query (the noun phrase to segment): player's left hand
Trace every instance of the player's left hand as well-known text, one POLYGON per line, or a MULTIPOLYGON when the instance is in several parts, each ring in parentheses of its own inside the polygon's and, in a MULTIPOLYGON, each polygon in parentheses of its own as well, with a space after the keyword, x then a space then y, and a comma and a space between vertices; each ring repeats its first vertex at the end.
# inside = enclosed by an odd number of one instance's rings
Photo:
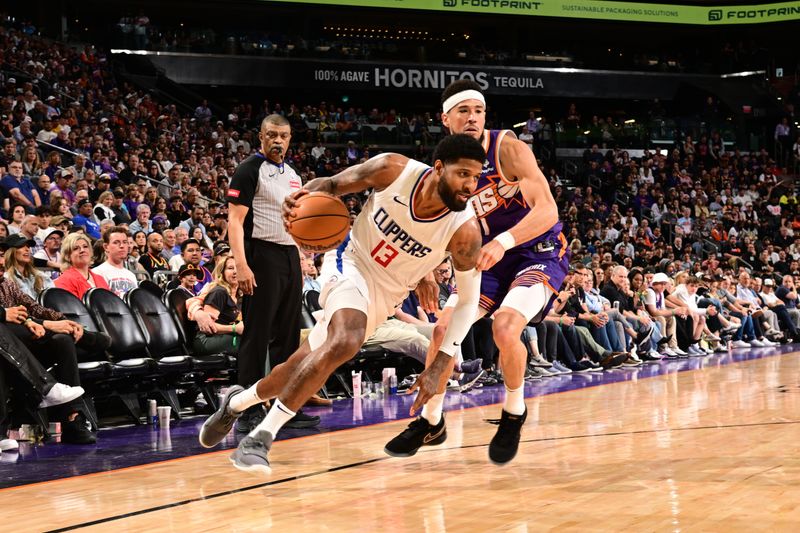
POLYGON ((286 196, 282 205, 282 216, 285 227, 288 231, 291 227, 291 223, 295 216, 294 210, 297 205, 297 202, 299 198, 310 193, 307 189, 303 188, 292 193, 286 196))
POLYGON ((419 282, 415 290, 415 293, 423 310, 427 313, 434 313, 438 311, 438 305, 439 287, 435 280, 432 273, 422 278, 419 282))
POLYGON ((501 244, 494 240, 492 240, 482 247, 480 251, 476 266, 477 270, 482 271, 490 269, 504 257, 505 251, 501 244))

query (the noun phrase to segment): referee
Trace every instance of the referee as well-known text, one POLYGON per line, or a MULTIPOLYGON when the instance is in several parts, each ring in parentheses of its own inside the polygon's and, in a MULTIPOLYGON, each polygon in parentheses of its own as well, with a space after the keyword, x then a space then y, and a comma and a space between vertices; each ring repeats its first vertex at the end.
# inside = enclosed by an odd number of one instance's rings
MULTIPOLYGON (((242 306, 244 330, 238 356, 238 384, 247 388, 262 378, 269 369, 285 361, 299 346, 302 293, 302 276, 298 249, 283 225, 281 207, 286 196, 302 187, 301 178, 284 160, 291 138, 291 126, 282 115, 272 114, 263 119, 259 135, 260 149, 240 164, 233 175, 227 197, 229 204, 229 226, 228 233, 232 254, 235 260, 239 285, 243 292, 242 306)), ((259 424, 266 414, 261 404, 247 410, 237 422, 237 432, 248 433, 259 424)), ((311 417, 300 412, 290 421, 291 427, 310 427, 319 424, 319 417, 311 417)))

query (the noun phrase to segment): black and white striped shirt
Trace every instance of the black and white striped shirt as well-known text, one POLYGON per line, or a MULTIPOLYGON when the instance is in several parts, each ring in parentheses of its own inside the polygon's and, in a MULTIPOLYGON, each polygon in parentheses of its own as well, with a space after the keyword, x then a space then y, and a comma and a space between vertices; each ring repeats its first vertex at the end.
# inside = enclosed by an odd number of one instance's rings
POLYGON ((281 212, 282 204, 286 196, 302 187, 301 178, 292 167, 286 164, 277 164, 264 156, 260 151, 249 157, 238 166, 231 180, 227 198, 230 203, 249 207, 244 224, 245 239, 257 239, 284 245, 296 245, 284 227, 281 212))

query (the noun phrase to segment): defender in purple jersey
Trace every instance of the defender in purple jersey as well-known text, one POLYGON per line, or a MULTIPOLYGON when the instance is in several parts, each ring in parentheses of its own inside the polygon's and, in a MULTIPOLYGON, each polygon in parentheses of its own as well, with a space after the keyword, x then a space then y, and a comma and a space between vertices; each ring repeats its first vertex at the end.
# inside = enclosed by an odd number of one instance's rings
MULTIPOLYGON (((482 272, 480 306, 476 319, 489 314, 493 317, 493 338, 500 351, 500 362, 506 389, 506 396, 498 429, 489 446, 489 459, 498 465, 510 461, 517 453, 521 430, 527 414, 523 392, 527 352, 521 340, 522 331, 529 322, 544 319, 567 272, 570 256, 558 217, 557 208, 548 184, 530 148, 507 130, 485 130, 485 99, 478 84, 470 80, 459 80, 449 85, 442 94, 442 121, 451 133, 465 133, 481 140, 487 155, 477 189, 471 200, 482 230, 483 244, 477 266, 482 272)), ((442 411, 445 389, 440 387, 424 406, 420 418, 413 421, 405 431, 386 444, 385 452, 394 456, 411 456, 422 446, 445 442, 446 432, 442 411)), ((443 337, 451 316, 450 307, 456 300, 456 294, 449 302, 438 322, 428 354, 427 366, 418 381, 437 382, 430 365, 437 349, 437 341, 443 337)))

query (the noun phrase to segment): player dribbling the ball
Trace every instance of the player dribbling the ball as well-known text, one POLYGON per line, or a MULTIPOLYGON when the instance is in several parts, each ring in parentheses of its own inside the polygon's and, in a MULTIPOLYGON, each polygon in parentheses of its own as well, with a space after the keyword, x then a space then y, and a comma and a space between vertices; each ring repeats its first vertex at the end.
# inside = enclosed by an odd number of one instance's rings
POLYGON ((486 154, 478 141, 467 135, 448 136, 436 147, 433 168, 398 154, 386 154, 350 168, 333 177, 311 180, 304 189, 288 196, 284 204, 284 219, 289 227, 298 198, 312 190, 341 195, 375 189, 354 224, 349 239, 336 250, 334 260, 325 262, 321 274, 323 316, 312 330, 307 341, 284 363, 275 367, 270 375, 246 390, 238 386, 231 387, 219 408, 203 425, 199 436, 202 446, 215 446, 227 435, 240 413, 252 405, 275 399, 263 422, 241 441, 231 460, 239 470, 270 473, 268 453, 280 428, 313 393, 320 389, 334 370, 355 355, 364 341, 407 295, 412 288, 448 255, 452 256, 460 296, 450 326, 435 360, 413 386, 419 389, 415 409, 430 398, 449 375, 450 360, 468 330, 477 311, 481 276, 475 269, 481 243, 480 229, 468 200, 474 192, 486 154))

